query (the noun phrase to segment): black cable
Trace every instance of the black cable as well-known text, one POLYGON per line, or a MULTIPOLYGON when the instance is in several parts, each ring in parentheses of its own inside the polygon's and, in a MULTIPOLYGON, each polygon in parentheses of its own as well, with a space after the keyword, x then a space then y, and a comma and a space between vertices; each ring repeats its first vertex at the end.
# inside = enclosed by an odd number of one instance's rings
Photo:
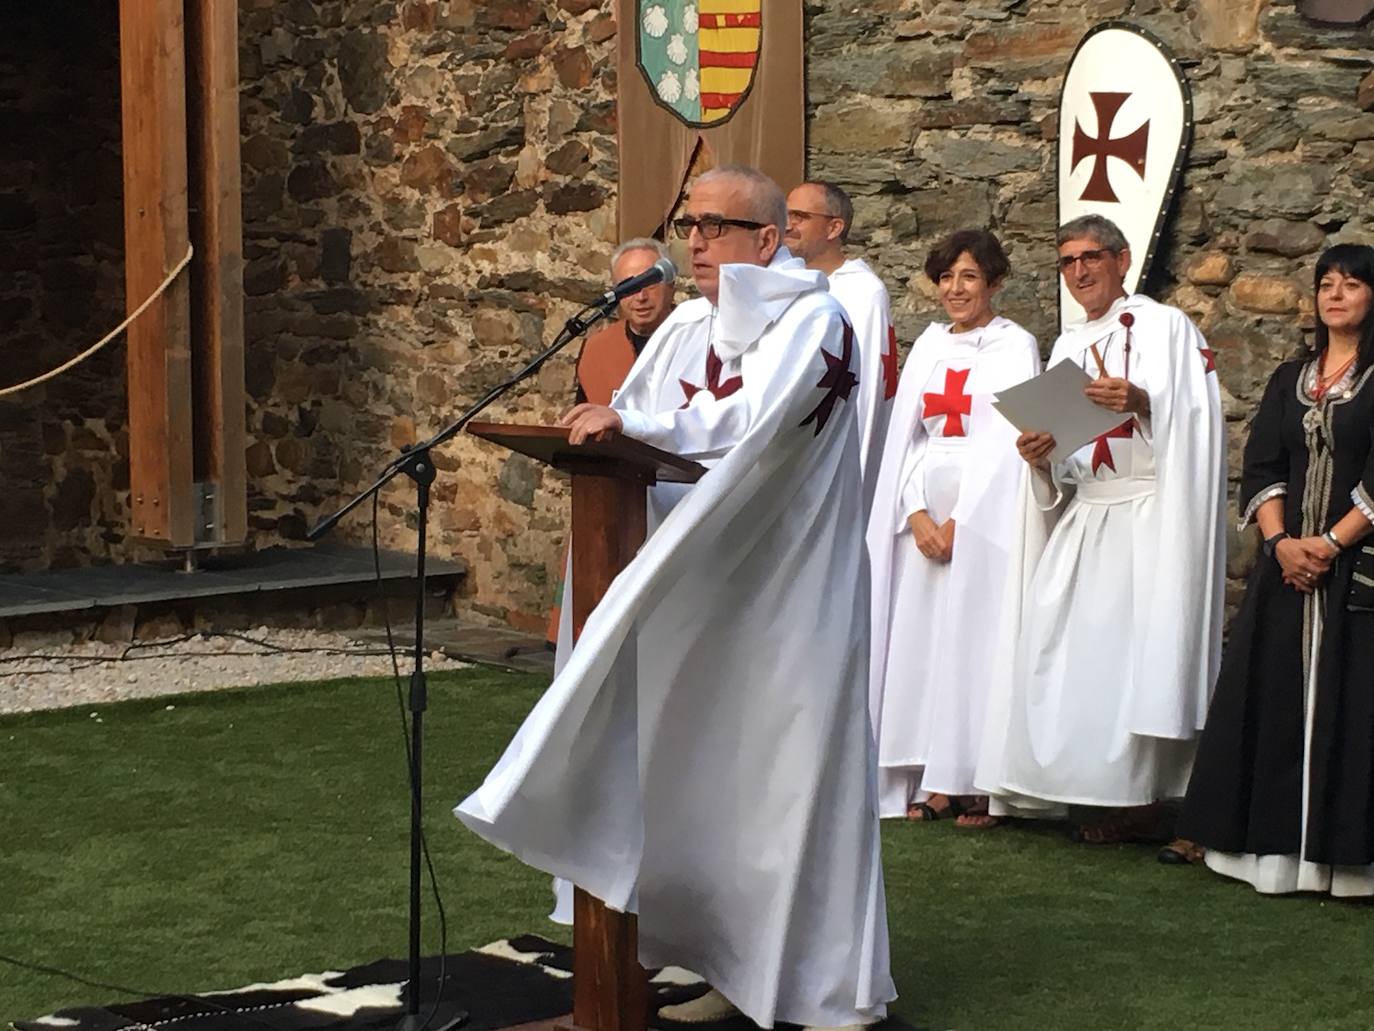
POLYGON ((0 665, 36 661, 67 664, 59 669, 0 671, 0 677, 53 675, 73 673, 105 664, 185 658, 247 658, 274 654, 337 655, 349 657, 378 657, 394 653, 388 649, 360 647, 350 648, 326 646, 287 646, 232 631, 201 631, 170 639, 130 644, 119 656, 37 653, 0 656, 0 665), (242 641, 259 647, 261 651, 253 652, 225 650, 154 652, 136 655, 130 654, 132 650, 159 647, 168 647, 198 639, 208 639, 220 637, 242 641))
MULTIPOLYGON (((197 995, 148 991, 133 988, 115 983, 105 982, 85 977, 57 967, 31 962, 0 954, 0 962, 28 971, 60 977, 85 986, 118 993, 145 1000, 164 998, 207 1007, 213 1011, 244 1017, 273 1031, 286 1031, 285 1027, 241 1010, 218 1003, 197 995)), ((154 1031, 148 1024, 119 1014, 113 1014, 129 1022, 124 1026, 154 1031)), ((173 1020, 192 1020, 199 1015, 189 1014, 173 1020)), ((279 1005, 290 1005, 301 1000, 291 999, 279 1005)))
MULTIPOLYGON (((418 803, 418 786, 415 780, 413 755, 410 740, 410 727, 405 704, 399 662, 381 573, 379 531, 379 492, 374 492, 372 510, 372 541, 375 579, 391 661, 403 742, 406 756, 406 775, 410 790, 412 808, 419 813, 418 822, 421 847, 439 920, 439 934, 440 938, 438 988, 434 1002, 417 1031, 425 1031, 433 1020, 442 1002, 447 978, 447 926, 446 915, 424 828, 423 814, 418 803)), ((418 984, 409 988, 418 995, 418 984)))

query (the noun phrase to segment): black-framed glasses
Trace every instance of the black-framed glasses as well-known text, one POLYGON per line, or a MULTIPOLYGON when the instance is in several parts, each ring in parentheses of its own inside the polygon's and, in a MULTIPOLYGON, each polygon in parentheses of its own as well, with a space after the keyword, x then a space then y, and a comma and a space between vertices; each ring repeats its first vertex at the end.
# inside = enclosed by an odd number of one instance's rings
POLYGON ((700 217, 684 216, 673 221, 672 226, 677 237, 684 240, 688 239, 693 229, 699 231, 704 240, 712 240, 721 236, 726 227, 733 226, 755 230, 764 228, 766 224, 755 221, 727 218, 714 215, 705 215, 700 217))
POLYGON ((1076 255, 1061 256, 1058 261, 1058 267, 1061 273, 1069 273, 1077 263, 1081 262, 1087 268, 1095 268, 1101 265, 1106 255, 1116 253, 1110 249, 1103 248, 1083 251, 1076 255))

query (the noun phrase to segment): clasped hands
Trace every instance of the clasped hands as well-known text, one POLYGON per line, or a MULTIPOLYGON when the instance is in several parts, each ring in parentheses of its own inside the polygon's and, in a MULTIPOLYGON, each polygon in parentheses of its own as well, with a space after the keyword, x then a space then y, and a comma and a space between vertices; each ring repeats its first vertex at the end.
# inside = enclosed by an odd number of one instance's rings
MULTIPOLYGON (((1141 417, 1148 417, 1150 410, 1149 394, 1125 378, 1103 376, 1094 380, 1084 388, 1085 395, 1094 403, 1108 410, 1141 417)), ((1020 433, 1016 442, 1018 453, 1030 465, 1045 471, 1049 470, 1049 457, 1056 443, 1052 434, 1045 432, 1028 432, 1020 433)))
POLYGON ((569 427, 569 443, 574 446, 582 444, 589 440, 604 441, 611 439, 623 429, 623 423, 618 413, 610 407, 588 403, 582 403, 577 405, 562 416, 557 425, 569 427))
POLYGON ((955 530, 955 523, 953 519, 937 525, 924 509, 910 515, 908 522, 917 547, 923 556, 934 562, 945 563, 951 561, 955 530))
POLYGON ((1321 535, 1301 538, 1290 537, 1279 541, 1274 549, 1274 555, 1281 568, 1283 582, 1299 592, 1306 594, 1311 593, 1329 569, 1338 552, 1321 535))

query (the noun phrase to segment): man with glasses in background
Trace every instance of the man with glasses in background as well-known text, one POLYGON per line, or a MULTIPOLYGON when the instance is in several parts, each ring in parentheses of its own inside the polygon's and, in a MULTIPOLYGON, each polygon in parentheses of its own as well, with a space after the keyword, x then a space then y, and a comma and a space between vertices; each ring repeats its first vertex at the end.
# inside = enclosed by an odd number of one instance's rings
POLYGON ((892 327, 889 295, 882 281, 863 259, 846 255, 854 215, 852 202, 844 191, 832 183, 817 180, 801 184, 789 192, 785 243, 790 252, 806 262, 807 267, 826 273, 831 294, 841 303, 854 329, 860 353, 859 383, 857 389, 858 414, 861 430, 860 457, 866 488, 866 497, 871 497, 883 448, 890 408, 897 389, 898 363, 896 335, 892 327))
POLYGON ((564 417, 572 444, 620 433, 702 462, 709 470, 676 504, 598 603, 564 667, 486 780, 456 811, 471 830, 541 870, 575 883, 616 910, 638 913, 639 961, 646 967, 685 966, 713 986, 704 996, 660 1011, 663 1020, 710 1023, 740 1012, 757 1024, 854 1029, 881 1020, 893 998, 878 827, 874 749, 867 708, 869 596, 854 390, 858 360, 852 331, 824 279, 781 247, 787 204, 778 186, 754 169, 731 165, 696 179, 675 231, 689 242, 692 274, 702 297, 682 303, 655 333, 610 406, 580 404, 564 417))
POLYGON ((1019 604, 1005 629, 1007 681, 991 705, 977 785, 993 794, 993 813, 1060 815, 1068 805, 1090 807, 1075 836, 1088 844, 1168 839, 1168 816, 1160 801, 1183 795, 1219 664, 1225 568, 1226 449, 1214 357, 1198 329, 1182 311, 1123 289, 1133 255, 1119 227, 1100 215, 1086 215, 1063 225, 1058 234, 1059 269, 1070 294, 1086 312, 1084 321, 1068 325, 1057 340, 1048 366, 1072 360, 1094 379, 1084 390, 1092 402, 1122 415, 1122 424, 1057 462, 1050 461, 1055 442, 1048 433, 1021 433, 1016 448, 1032 469, 1020 557, 1019 604))

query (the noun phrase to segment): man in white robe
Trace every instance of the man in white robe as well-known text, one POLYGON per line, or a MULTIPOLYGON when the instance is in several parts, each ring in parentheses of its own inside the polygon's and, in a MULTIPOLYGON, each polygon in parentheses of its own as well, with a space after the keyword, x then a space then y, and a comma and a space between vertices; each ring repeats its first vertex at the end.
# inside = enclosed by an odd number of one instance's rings
POLYGON ((898 357, 896 335, 891 323, 891 306, 886 286, 863 259, 846 255, 854 214, 849 196, 832 182, 811 181, 794 188, 787 197, 788 221, 785 243, 792 254, 805 260, 807 267, 827 274, 830 293, 839 301, 856 333, 861 359, 857 395, 861 440, 860 456, 868 500, 873 496, 892 403, 898 387, 898 357))
POLYGON ((681 306, 645 349, 612 408, 580 406, 567 417, 573 442, 620 432, 690 458, 719 460, 666 518, 592 613, 569 660, 483 784, 456 811, 474 832, 542 870, 575 882, 616 910, 638 912, 640 962, 692 968, 714 986, 708 997, 662 1015, 681 1020, 718 1018, 731 1004, 764 1028, 781 1021, 816 1027, 845 1027, 877 1021, 895 994, 890 976, 876 806, 875 769, 867 711, 868 585, 852 393, 857 363, 853 335, 823 281, 780 247, 786 207, 781 191, 757 171, 730 167, 696 181, 677 229, 690 240, 693 274, 703 298, 681 306), (676 381, 683 402, 671 409, 634 407, 641 398, 660 402, 676 381))
POLYGON ((1049 362, 1074 361, 1097 379, 1086 390, 1093 402, 1122 413, 1124 423, 1050 468, 1053 439, 1046 433, 1022 433, 1016 447, 1032 468, 1025 506, 1025 532, 1013 548, 1022 590, 1009 592, 1005 635, 1010 651, 1000 701, 992 702, 976 780, 995 797, 993 812, 1058 812, 1070 804, 1120 810, 1079 828, 1080 841, 1154 840, 1166 832, 1158 800, 1183 794, 1220 659, 1224 577, 1225 441, 1218 386, 1205 339, 1183 312, 1123 290, 1131 254, 1121 230, 1102 216, 1088 215, 1066 224, 1058 233, 1060 270, 1087 319, 1064 328, 1049 362), (1040 553, 1039 516, 1057 517, 1040 553))

